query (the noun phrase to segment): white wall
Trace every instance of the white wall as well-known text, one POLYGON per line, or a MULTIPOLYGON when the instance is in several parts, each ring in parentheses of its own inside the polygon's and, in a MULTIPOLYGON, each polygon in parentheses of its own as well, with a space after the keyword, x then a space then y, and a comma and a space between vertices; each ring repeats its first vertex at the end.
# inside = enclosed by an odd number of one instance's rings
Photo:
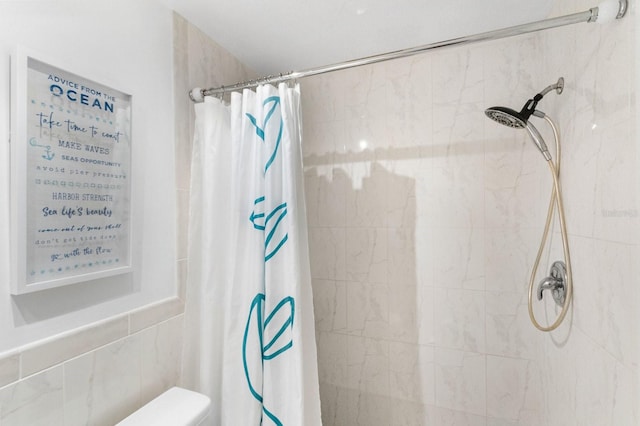
POLYGON ((20 346, 146 305, 176 295, 174 128, 172 80, 172 16, 170 11, 154 2, 145 0, 87 1, 62 0, 56 1, 0 2, 0 132, 3 141, 0 157, 0 354, 20 346), (10 110, 10 50, 18 44, 54 58, 72 72, 107 84, 132 95, 133 108, 132 117, 132 203, 133 273, 21 296, 10 296, 9 291, 9 147, 8 143, 10 110))

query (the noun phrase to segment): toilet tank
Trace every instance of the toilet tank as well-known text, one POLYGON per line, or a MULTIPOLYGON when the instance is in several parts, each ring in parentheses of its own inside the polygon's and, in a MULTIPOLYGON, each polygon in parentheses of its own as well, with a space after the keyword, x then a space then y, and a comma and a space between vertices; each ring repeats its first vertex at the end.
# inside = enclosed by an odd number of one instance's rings
POLYGON ((201 424, 206 419, 210 409, 210 401, 209 397, 196 392, 177 387, 173 387, 151 401, 116 425, 117 426, 196 426, 201 424))

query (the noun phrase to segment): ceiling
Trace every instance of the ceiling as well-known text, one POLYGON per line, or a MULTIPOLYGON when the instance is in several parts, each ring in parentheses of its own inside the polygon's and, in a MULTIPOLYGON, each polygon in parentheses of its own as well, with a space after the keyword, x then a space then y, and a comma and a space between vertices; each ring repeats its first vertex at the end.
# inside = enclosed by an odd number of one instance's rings
POLYGON ((176 11, 233 54, 242 62, 261 75, 306 69, 416 46, 519 24, 546 18, 551 10, 552 0, 331 0, 158 0, 176 11))

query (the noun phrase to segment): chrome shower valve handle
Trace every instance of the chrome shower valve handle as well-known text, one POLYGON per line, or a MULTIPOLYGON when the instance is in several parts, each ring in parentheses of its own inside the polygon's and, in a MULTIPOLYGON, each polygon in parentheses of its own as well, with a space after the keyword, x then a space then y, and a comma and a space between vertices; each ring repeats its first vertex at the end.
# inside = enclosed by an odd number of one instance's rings
POLYGON ((542 300, 543 296, 543 290, 554 290, 558 288, 562 288, 563 286, 562 282, 555 279, 551 277, 545 277, 538 285, 537 296, 538 300, 542 300))
POLYGON ((560 261, 555 261, 550 270, 550 275, 539 282, 537 290, 537 296, 538 300, 542 300, 544 290, 551 290, 553 299, 559 306, 563 306, 565 301, 565 283, 567 279, 566 273, 567 274, 564 262, 560 261))

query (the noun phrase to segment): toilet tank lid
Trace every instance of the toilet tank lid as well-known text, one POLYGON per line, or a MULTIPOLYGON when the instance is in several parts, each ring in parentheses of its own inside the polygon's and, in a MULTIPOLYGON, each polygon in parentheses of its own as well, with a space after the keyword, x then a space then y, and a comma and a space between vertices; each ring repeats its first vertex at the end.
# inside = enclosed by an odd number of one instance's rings
POLYGON ((196 426, 209 414, 210 408, 210 398, 206 396, 196 392, 177 387, 173 387, 154 399, 122 421, 116 426, 139 426, 143 425, 166 426, 174 426, 178 425, 191 426, 196 426))

